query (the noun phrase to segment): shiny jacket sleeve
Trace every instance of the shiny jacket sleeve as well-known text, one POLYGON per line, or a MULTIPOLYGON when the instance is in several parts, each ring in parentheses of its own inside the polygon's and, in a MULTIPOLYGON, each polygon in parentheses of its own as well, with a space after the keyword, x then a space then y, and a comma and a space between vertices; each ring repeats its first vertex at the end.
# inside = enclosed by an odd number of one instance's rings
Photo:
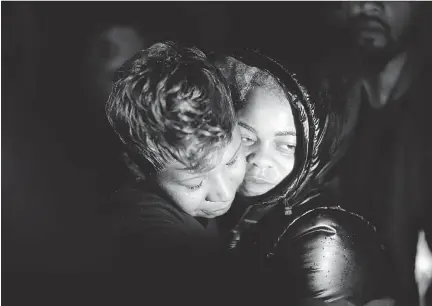
POLYGON ((388 289, 392 280, 391 274, 388 268, 385 252, 373 227, 361 217, 337 207, 320 207, 305 211, 295 216, 283 216, 279 214, 277 218, 271 218, 273 225, 260 228, 259 238, 253 241, 251 249, 258 250, 267 274, 274 284, 274 291, 276 295, 282 294, 288 290, 299 300, 311 299, 326 302, 346 301, 356 305, 365 305, 372 301, 392 297, 388 289))

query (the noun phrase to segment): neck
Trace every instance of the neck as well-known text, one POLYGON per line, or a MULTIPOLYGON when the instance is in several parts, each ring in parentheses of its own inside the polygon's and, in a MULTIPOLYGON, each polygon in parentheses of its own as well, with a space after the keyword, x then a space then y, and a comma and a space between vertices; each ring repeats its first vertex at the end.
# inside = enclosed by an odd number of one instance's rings
POLYGON ((366 74, 363 80, 363 84, 368 95, 371 106, 375 108, 380 108, 385 106, 389 101, 399 79, 400 79, 402 70, 406 62, 407 58, 407 52, 404 52, 397 55, 390 60, 380 71, 366 74))

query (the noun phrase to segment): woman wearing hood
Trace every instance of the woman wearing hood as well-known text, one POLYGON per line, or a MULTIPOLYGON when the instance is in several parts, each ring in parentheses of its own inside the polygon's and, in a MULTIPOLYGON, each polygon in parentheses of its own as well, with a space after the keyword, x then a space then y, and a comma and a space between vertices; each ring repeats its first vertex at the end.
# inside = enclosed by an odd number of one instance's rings
POLYGON ((385 263, 384 252, 372 226, 360 216, 344 210, 338 206, 323 186, 321 179, 332 167, 328 161, 337 144, 337 140, 326 134, 326 128, 331 122, 331 117, 325 106, 312 101, 306 89, 287 71, 275 61, 257 52, 247 52, 217 58, 218 65, 231 84, 238 115, 247 162, 246 176, 239 190, 239 196, 224 221, 230 232, 229 249, 241 259, 247 276, 253 279, 257 272, 268 286, 285 295, 289 287, 292 298, 299 298, 303 305, 357 305, 391 305, 387 297, 388 274, 385 263))

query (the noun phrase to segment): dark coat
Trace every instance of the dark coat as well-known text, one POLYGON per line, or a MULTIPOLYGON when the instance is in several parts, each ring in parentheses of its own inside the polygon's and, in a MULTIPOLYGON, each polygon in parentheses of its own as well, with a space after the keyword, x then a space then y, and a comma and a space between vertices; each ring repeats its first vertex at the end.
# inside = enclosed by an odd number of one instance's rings
MULTIPOLYGON (((289 287, 293 290, 291 296, 301 298, 316 298, 323 301, 348 300, 354 303, 363 303, 389 295, 387 278, 389 274, 385 264, 385 254, 374 227, 361 216, 342 209, 323 183, 323 177, 333 168, 332 156, 336 149, 337 140, 330 137, 324 138, 326 130, 333 119, 327 106, 320 102, 320 98, 312 99, 304 87, 297 81, 295 77, 276 62, 256 52, 235 55, 233 56, 247 65, 266 70, 276 77, 282 86, 297 98, 290 101, 298 136, 294 168, 290 175, 275 188, 266 194, 257 197, 237 200, 231 213, 235 221, 229 246, 235 255, 240 257, 245 269, 243 273, 253 279, 261 278, 279 293, 289 287), (327 259, 311 262, 312 266, 304 266, 313 256, 327 259), (321 276, 327 279, 329 283, 314 281, 321 276), (265 274, 258 277, 257 272, 265 274), (280 279, 285 279, 281 284, 280 279)), ((225 67, 225 75, 229 75, 231 67, 225 67)), ((237 92, 235 86, 231 90, 237 92)))

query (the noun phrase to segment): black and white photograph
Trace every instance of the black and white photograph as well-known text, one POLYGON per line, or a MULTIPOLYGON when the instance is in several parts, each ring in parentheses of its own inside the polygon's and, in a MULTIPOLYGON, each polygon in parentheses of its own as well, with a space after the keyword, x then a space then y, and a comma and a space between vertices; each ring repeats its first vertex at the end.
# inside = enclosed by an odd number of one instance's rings
POLYGON ((432 306, 432 128, 432 1, 2 1, 2 164, 2 208, 2 301, 5 306, 56 305, 88 306, 175 305, 358 306, 432 306))

